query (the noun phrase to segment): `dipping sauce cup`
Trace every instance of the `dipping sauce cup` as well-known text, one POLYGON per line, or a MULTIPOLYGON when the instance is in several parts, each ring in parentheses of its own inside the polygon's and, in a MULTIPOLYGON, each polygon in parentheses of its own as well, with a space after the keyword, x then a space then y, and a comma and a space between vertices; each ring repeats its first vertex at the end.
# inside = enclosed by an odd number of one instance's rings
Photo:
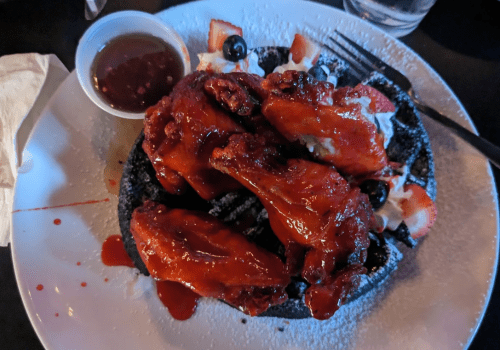
POLYGON ((84 33, 77 47, 75 65, 78 79, 84 91, 91 100, 104 111, 116 116, 129 119, 144 119, 144 111, 150 106, 155 104, 164 96, 169 94, 172 88, 181 78, 190 73, 191 65, 189 54, 182 39, 175 30, 156 16, 141 11, 120 11, 104 17, 97 21, 84 33))

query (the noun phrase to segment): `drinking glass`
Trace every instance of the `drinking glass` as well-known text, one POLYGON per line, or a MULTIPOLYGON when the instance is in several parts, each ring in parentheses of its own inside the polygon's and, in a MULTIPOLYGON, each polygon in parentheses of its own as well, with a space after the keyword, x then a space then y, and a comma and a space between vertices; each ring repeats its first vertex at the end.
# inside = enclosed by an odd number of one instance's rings
POLYGON ((390 34, 396 37, 400 37, 408 34, 414 30, 425 16, 437 0, 343 0, 345 10, 349 13, 353 14, 365 19, 383 29, 390 34))

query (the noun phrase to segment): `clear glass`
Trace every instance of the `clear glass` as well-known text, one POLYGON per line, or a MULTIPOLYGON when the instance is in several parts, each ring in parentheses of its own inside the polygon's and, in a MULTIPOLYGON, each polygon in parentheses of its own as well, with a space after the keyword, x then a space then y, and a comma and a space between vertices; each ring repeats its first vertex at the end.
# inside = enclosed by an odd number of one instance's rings
POLYGON ((395 37, 400 37, 408 34, 416 28, 437 0, 343 0, 345 10, 349 13, 356 15, 376 25, 395 37))

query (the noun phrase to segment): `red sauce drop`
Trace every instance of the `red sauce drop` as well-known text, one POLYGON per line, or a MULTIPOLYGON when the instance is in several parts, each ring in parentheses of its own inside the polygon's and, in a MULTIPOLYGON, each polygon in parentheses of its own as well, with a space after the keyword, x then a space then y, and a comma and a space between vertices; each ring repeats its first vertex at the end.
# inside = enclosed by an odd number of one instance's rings
POLYGON ((36 287, 36 290, 40 291, 43 290, 44 286, 42 284, 38 284, 36 287))
POLYGON ((115 180, 111 179, 109 181, 110 186, 114 187, 115 185, 116 187, 117 182, 115 180))
POLYGON ((184 69, 183 63, 180 55, 173 46, 158 38, 145 34, 136 33, 121 36, 110 41, 97 55, 92 65, 92 76, 96 89, 104 99, 110 103, 111 107, 121 110, 132 112, 142 112, 159 101, 162 97, 169 94, 174 86, 182 77, 184 69))
POLYGON ((55 317, 59 317, 59 313, 55 313, 55 317))
POLYGON ((157 281, 156 284, 158 297, 167 308, 172 317, 177 320, 187 320, 193 315, 196 309, 198 300, 199 300, 200 296, 192 290, 177 282, 169 281, 157 281))
POLYGON ((87 283, 86 282, 82 282, 81 285, 82 287, 86 287, 87 285, 87 283))
POLYGON ((55 225, 60 225, 61 224, 61 220, 59 219, 55 219, 54 222, 55 225))
POLYGON ((104 264, 108 266, 124 266, 133 267, 135 266, 132 260, 128 255, 124 247, 121 235, 112 235, 105 240, 102 246, 101 259, 104 264))
POLYGON ((81 265, 81 262, 77 262, 76 265, 79 266, 81 265))
POLYGON ((106 278, 105 277, 104 282, 108 282, 109 280, 110 279, 106 278))

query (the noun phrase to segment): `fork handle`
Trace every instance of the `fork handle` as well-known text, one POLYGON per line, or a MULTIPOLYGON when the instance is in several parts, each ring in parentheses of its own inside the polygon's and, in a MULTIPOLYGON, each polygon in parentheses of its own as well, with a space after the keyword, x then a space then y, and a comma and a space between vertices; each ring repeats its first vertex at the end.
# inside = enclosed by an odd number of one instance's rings
POLYGON ((449 128, 453 132, 485 156, 495 166, 500 169, 500 147, 473 133, 441 113, 413 98, 412 99, 418 110, 432 119, 449 128))

